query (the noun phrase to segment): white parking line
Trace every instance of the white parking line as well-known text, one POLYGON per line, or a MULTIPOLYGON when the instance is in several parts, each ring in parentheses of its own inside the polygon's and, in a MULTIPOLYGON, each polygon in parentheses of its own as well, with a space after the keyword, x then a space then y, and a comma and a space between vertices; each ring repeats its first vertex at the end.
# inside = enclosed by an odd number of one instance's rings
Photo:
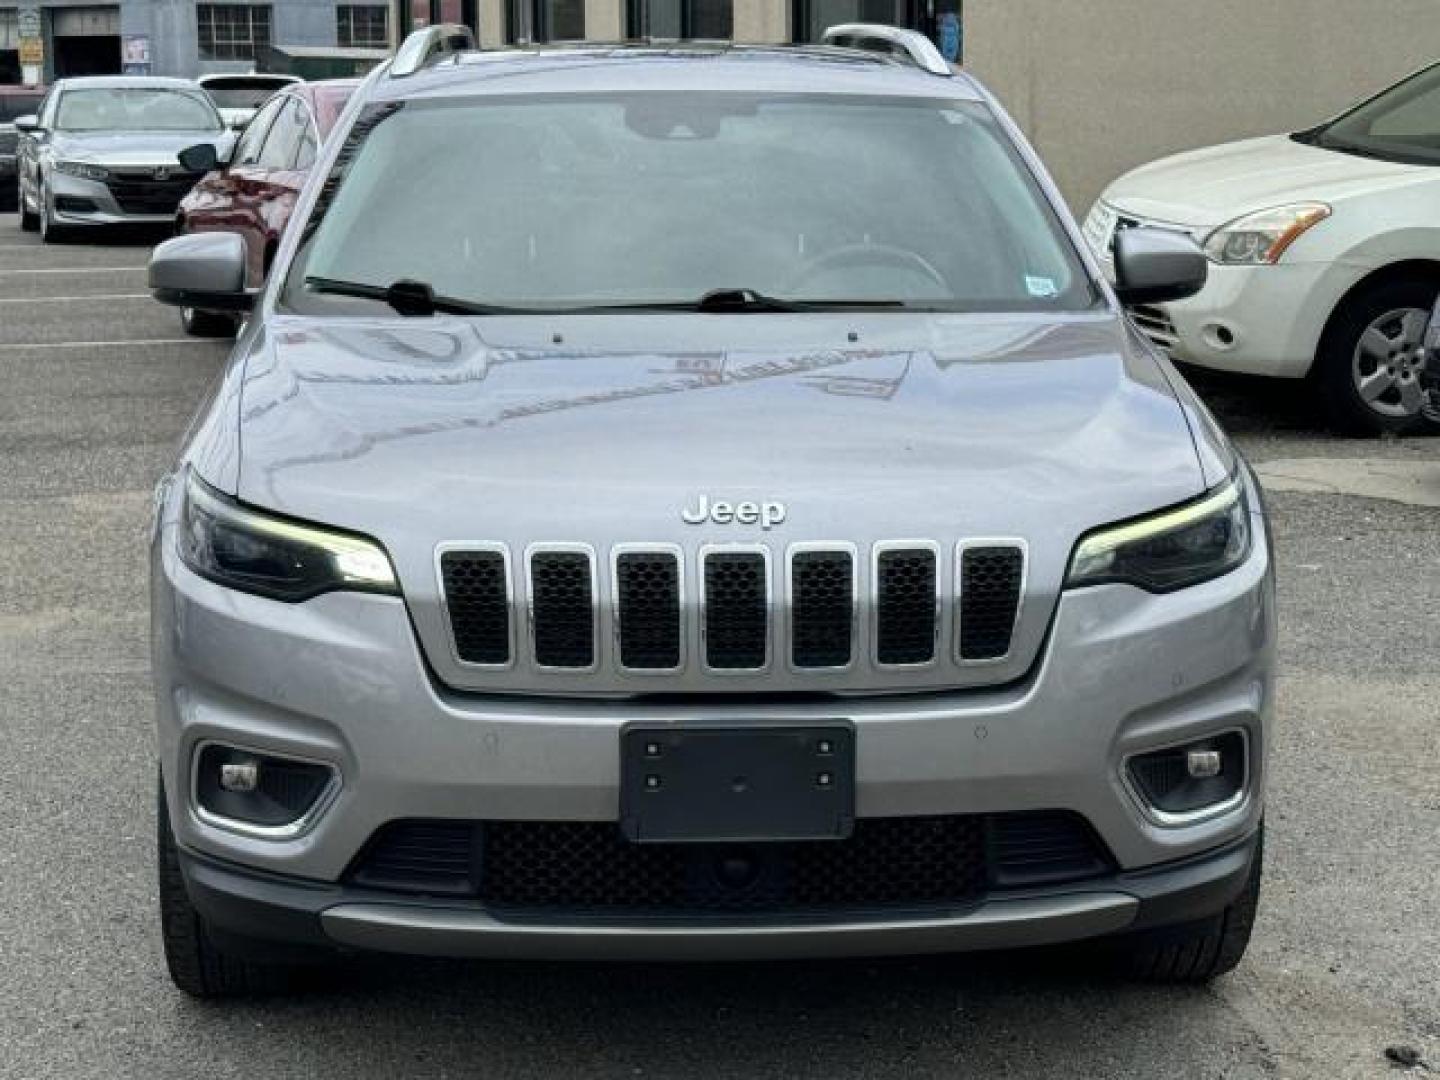
POLYGON ((19 343, 0 343, 0 350, 23 350, 77 348, 113 348, 129 346, 150 346, 184 344, 209 346, 214 344, 214 340, 186 337, 171 339, 139 339, 112 341, 86 341, 19 343))
POLYGON ((15 276, 33 274, 68 274, 91 273, 111 273, 133 271, 144 271, 148 268, 144 265, 134 265, 132 266, 108 267, 43 268, 16 270, 0 270, 0 276, 15 276))
POLYGON ((147 292, 139 294, 98 294, 77 296, 57 297, 48 296, 42 297, 0 297, 0 303, 22 303, 67 302, 113 300, 153 299, 147 292))

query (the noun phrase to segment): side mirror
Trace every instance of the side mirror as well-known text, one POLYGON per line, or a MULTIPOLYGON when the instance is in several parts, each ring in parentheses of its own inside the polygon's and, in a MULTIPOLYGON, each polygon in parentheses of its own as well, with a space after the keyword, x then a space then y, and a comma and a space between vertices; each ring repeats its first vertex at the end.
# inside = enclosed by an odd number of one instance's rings
POLYGON ((246 255, 244 241, 240 234, 227 232, 206 232, 180 236, 163 242, 153 251, 148 268, 149 286, 158 301, 171 305, 209 310, 248 311, 253 307, 254 294, 246 289, 246 255))
POLYGON ((243 131, 248 125, 252 117, 241 114, 233 116, 228 122, 227 127, 237 133, 243 131))
POLYGON ((20 133, 34 133, 41 130, 38 116, 34 114, 27 114, 16 118, 13 122, 15 129, 20 133))
POLYGON ((221 156, 215 145, 208 143, 201 143, 182 150, 177 156, 182 167, 189 172, 209 172, 221 164, 221 156))
POLYGON ((1185 299, 1201 291, 1207 280, 1208 260, 1198 244, 1189 236, 1176 231, 1149 227, 1137 227, 1120 231, 1115 237, 1114 262, 1117 295, 1123 304, 1153 304, 1185 299))

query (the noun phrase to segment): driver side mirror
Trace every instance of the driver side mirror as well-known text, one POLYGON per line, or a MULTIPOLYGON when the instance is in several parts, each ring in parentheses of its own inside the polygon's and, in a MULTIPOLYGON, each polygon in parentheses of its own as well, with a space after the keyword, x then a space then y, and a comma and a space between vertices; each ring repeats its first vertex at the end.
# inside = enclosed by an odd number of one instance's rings
POLYGON ((216 146, 211 143, 201 143, 181 151, 177 156, 182 167, 189 172, 209 172, 221 165, 226 163, 216 146))
POLYGON ((1200 292, 1207 280, 1208 260, 1201 248, 1190 236, 1173 230, 1150 227, 1137 227, 1117 232, 1114 246, 1114 262, 1117 296, 1124 305, 1162 303, 1188 298, 1200 292))
POLYGON ((18 133, 31 134, 41 131, 38 116, 34 114, 27 114, 16 118, 13 122, 13 124, 18 133))
POLYGON ((149 286, 156 300, 170 305, 220 311, 247 311, 252 308, 255 294, 246 289, 246 255, 243 237, 236 232, 206 232, 184 235, 165 241, 156 248, 151 257, 148 270, 149 286))

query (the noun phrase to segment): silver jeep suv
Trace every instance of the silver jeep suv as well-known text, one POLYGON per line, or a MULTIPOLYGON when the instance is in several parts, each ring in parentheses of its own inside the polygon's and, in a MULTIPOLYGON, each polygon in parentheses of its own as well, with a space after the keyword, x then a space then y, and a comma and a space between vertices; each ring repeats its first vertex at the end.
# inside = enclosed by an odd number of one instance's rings
POLYGON ((159 713, 161 914, 171 975, 194 995, 236 993, 282 981, 283 962, 357 950, 482 957, 737 959, 939 952, 1095 939, 1099 949, 1151 977, 1203 980, 1232 968, 1246 949, 1258 892, 1275 627, 1269 538, 1254 477, 1182 379, 1127 321, 1120 304, 1188 296, 1204 282, 1205 260, 1187 237, 1137 228, 1119 239, 1116 289, 1106 284, 1034 154, 999 105, 916 34, 847 25, 816 47, 599 45, 475 52, 457 27, 421 31, 357 93, 303 193, 263 293, 246 294, 242 240, 219 232, 174 238, 155 252, 150 285, 166 303, 251 311, 230 363, 158 493, 153 552, 154 671, 159 713))

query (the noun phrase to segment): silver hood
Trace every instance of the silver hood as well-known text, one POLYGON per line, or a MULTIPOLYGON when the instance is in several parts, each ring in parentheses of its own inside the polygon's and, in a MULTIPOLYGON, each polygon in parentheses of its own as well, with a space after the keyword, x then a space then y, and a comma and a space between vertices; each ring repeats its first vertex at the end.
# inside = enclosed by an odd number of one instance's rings
POLYGON ((55 158, 81 161, 116 168, 165 166, 179 169, 177 155, 183 150, 202 143, 213 143, 223 156, 233 140, 233 134, 220 130, 199 130, 195 131, 149 131, 57 132, 49 145, 55 158))
POLYGON ((974 670, 941 663, 927 671, 726 678, 723 689, 893 690, 1006 682, 1026 673, 1043 641, 1073 543, 1086 529, 1192 498, 1207 486, 1188 420, 1159 363, 1114 315, 1046 316, 728 316, 663 314, 622 318, 370 320, 272 317, 250 344, 232 432, 211 428, 191 455, 210 479, 255 506, 372 535, 390 551, 429 660, 444 683, 467 688, 587 693, 714 689, 699 673, 682 673, 664 687, 605 669, 578 681, 525 671, 477 672, 453 660, 437 583, 438 546, 501 543, 518 556, 533 543, 578 542, 594 548, 603 575, 614 544, 680 544, 691 575, 700 545, 743 542, 765 545, 779 564, 791 543, 853 542, 862 555, 883 541, 924 539, 939 543, 942 568, 959 542, 975 538, 1021 538, 1030 551, 1024 606, 1009 660, 974 670), (680 511, 701 497, 786 503, 782 525, 686 524, 680 511))

